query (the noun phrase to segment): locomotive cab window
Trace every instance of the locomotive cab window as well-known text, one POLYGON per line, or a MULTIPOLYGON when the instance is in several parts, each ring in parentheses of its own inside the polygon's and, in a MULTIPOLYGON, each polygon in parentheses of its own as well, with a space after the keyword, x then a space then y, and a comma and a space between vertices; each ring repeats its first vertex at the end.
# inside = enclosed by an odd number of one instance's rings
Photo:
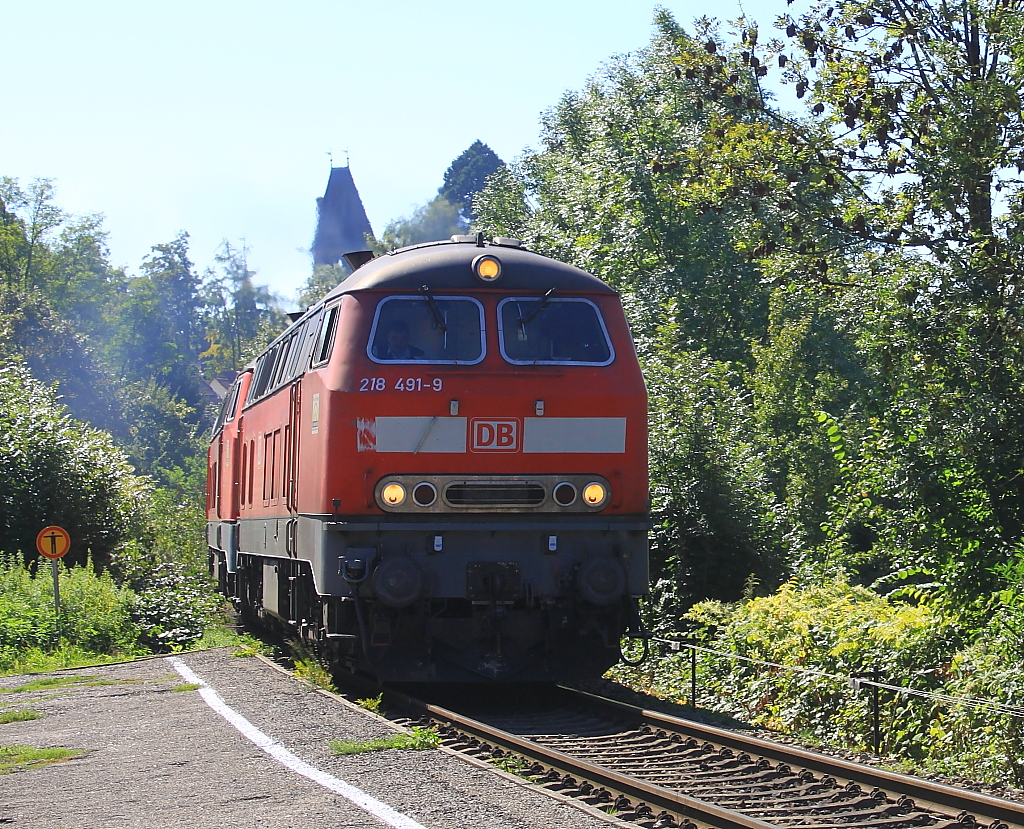
POLYGON ((421 363, 472 364, 480 362, 484 355, 483 307, 477 300, 468 297, 434 296, 425 292, 418 296, 396 296, 383 299, 377 307, 367 351, 371 359, 379 363, 421 363))
POLYGON ((552 298, 549 294, 542 296, 505 298, 498 305, 499 338, 502 355, 508 362, 519 365, 552 364, 608 365, 614 360, 614 353, 600 310, 592 301, 582 298, 552 298))

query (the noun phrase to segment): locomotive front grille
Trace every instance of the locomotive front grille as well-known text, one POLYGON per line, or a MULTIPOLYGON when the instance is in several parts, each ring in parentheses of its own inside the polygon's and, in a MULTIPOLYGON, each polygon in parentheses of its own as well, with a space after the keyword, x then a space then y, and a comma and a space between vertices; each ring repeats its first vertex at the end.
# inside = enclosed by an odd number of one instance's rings
POLYGON ((504 476, 494 475, 479 475, 393 474, 382 477, 375 484, 374 500, 381 509, 388 513, 425 514, 513 513, 520 512, 564 514, 581 514, 599 512, 611 503, 609 481, 600 475, 574 472, 569 474, 548 474, 504 476), (600 490, 602 498, 596 500, 586 494, 595 488, 600 490))
POLYGON ((519 481, 463 481, 449 484, 444 491, 444 499, 453 507, 511 507, 538 506, 544 502, 546 495, 545 489, 540 483, 519 481))

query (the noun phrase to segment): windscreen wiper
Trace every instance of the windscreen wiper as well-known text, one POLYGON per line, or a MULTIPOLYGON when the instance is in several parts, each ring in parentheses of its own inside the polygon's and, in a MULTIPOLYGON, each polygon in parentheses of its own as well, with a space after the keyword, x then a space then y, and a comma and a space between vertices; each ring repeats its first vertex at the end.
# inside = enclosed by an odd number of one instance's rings
POLYGON ((537 317, 541 311, 545 309, 550 303, 551 296, 557 290, 552 286, 540 299, 536 308, 524 319, 521 315, 519 319, 519 325, 525 335, 525 327, 537 317))
POLYGON ((432 296, 427 285, 422 285, 419 292, 423 295, 436 325, 442 332, 447 333, 447 328, 435 299, 432 296))

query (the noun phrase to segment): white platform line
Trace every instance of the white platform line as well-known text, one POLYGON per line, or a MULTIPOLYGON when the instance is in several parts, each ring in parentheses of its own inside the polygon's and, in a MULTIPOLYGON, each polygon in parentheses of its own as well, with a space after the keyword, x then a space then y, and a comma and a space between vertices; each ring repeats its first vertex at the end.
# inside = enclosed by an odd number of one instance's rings
POLYGON ((179 657, 166 657, 168 661, 185 680, 200 685, 199 692, 206 703, 252 742, 279 762, 295 772, 338 794, 395 829, 426 829, 423 825, 395 810, 361 790, 341 780, 306 763, 260 730, 234 710, 186 664, 179 657))

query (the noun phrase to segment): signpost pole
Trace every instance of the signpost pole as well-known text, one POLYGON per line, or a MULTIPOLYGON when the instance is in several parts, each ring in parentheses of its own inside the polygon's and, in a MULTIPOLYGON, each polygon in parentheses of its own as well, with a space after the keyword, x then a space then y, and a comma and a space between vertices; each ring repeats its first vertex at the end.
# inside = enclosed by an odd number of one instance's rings
POLYGON ((55 613, 57 641, 58 647, 60 642, 61 634, 60 600, 59 587, 59 560, 55 558, 51 560, 52 567, 55 613))

